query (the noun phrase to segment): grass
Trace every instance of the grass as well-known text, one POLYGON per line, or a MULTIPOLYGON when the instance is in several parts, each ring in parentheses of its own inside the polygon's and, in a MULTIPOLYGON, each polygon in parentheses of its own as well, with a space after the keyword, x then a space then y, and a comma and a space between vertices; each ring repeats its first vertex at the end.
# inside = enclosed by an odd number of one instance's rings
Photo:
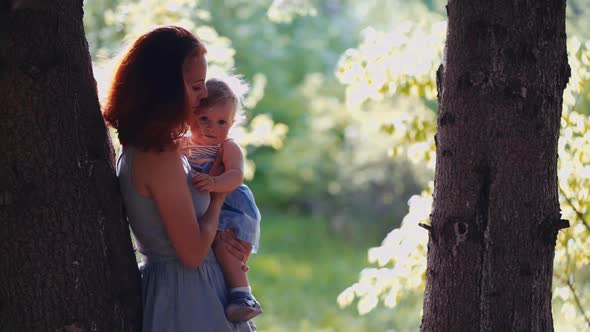
POLYGON ((329 233, 325 220, 298 217, 270 215, 264 216, 259 253, 252 256, 249 262, 251 269, 249 276, 254 293, 263 306, 264 313, 254 320, 260 332, 305 331, 355 331, 417 331, 421 304, 416 296, 398 305, 395 310, 381 306, 364 316, 359 316, 354 305, 348 308, 341 309, 336 302, 338 294, 357 280, 359 272, 367 265, 367 250, 370 245, 361 246, 348 243, 329 233))

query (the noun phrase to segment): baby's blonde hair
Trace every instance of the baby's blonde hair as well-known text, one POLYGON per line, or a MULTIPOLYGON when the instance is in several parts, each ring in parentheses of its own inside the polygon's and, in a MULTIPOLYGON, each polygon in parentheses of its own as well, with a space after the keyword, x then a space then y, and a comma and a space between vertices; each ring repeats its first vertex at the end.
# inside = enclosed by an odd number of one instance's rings
POLYGON ((232 103, 234 107, 234 119, 236 124, 238 124, 244 120, 245 116, 243 107, 245 95, 249 88, 247 84, 240 75, 220 75, 215 77, 210 78, 206 81, 206 85, 208 93, 208 97, 201 100, 199 107, 208 107, 219 104, 226 103, 232 103))

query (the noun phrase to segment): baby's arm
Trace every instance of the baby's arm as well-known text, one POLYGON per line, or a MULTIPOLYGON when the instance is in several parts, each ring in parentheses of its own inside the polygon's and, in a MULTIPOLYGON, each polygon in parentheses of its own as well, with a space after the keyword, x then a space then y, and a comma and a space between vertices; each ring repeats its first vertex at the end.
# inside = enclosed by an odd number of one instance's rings
POLYGON ((222 145, 222 149, 220 150, 222 163, 224 167, 224 171, 221 175, 213 176, 206 174, 198 174, 193 177, 193 183, 199 190, 203 190, 211 192, 228 192, 232 191, 238 187, 243 183, 243 170, 244 158, 240 146, 232 140, 228 140, 222 145))
POLYGON ((232 191, 238 187, 243 183, 244 165, 244 157, 240 147, 234 140, 228 140, 222 145, 221 154, 222 152, 221 159, 224 166, 224 173, 218 176, 214 176, 214 184, 211 192, 227 192, 232 191))

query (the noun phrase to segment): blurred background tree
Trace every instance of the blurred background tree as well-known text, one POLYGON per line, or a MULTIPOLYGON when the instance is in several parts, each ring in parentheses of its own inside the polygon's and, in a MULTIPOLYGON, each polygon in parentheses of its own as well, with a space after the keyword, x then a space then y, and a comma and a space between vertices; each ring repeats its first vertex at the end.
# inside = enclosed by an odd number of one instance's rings
MULTIPOLYGON (((248 120, 233 132, 248 154, 249 183, 263 212, 261 251, 251 260, 253 288, 265 306, 265 314, 256 319, 260 331, 416 331, 419 326, 424 277, 426 232, 416 225, 428 220, 434 161, 433 137, 436 126, 435 70, 440 62, 446 29, 444 1, 332 0, 317 2, 302 0, 174 0, 90 0, 85 2, 85 26, 99 88, 109 82, 110 64, 132 38, 157 24, 180 24, 194 32, 207 43, 211 72, 233 69, 244 76, 251 86, 247 104, 248 120), (368 247, 370 267, 364 268, 368 247), (356 310, 347 304, 356 303, 356 310)), ((568 5, 568 46, 572 75, 565 98, 562 136, 560 142, 560 183, 563 214, 573 226, 560 234, 555 263, 554 317, 557 331, 587 329, 590 301, 589 237, 590 203, 588 196, 590 125, 589 44, 590 28, 582 18, 590 13, 590 0, 569 0, 568 5)))

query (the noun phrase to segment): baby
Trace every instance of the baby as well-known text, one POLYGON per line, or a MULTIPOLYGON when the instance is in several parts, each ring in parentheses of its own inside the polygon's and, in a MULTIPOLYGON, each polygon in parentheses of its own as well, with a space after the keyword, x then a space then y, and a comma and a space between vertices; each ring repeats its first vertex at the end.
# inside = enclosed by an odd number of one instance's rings
MULTIPOLYGON (((198 190, 213 192, 229 192, 222 209, 220 217, 218 231, 223 231, 231 227, 239 239, 252 245, 253 253, 257 250, 260 232, 260 214, 251 191, 243 182, 244 157, 240 146, 233 140, 228 137, 228 133, 240 115, 242 95, 237 92, 245 85, 238 77, 233 76, 226 79, 209 79, 206 83, 208 97, 202 100, 189 121, 191 136, 181 138, 180 149, 186 155, 193 172, 193 184, 198 190), (223 165, 224 171, 220 176, 210 176, 209 172, 218 156, 223 165)), ((215 255, 223 271, 230 292, 228 305, 225 310, 227 318, 231 321, 246 321, 262 313, 261 306, 252 294, 246 272, 245 264, 229 253, 224 246, 214 246, 215 255)))

